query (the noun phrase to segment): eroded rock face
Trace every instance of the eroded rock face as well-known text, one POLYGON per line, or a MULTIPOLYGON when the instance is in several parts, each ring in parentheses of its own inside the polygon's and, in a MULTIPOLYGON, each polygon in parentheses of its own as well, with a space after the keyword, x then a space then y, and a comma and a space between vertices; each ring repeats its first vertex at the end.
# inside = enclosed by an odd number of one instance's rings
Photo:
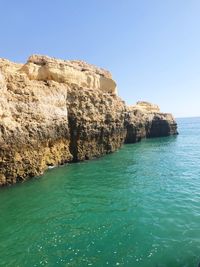
POLYGON ((68 119, 71 131, 71 152, 74 156, 74 161, 88 159, 95 157, 98 157, 106 153, 112 152, 119 148, 124 142, 126 131, 124 126, 125 112, 126 107, 119 97, 104 93, 100 90, 95 91, 92 89, 90 90, 73 86, 68 91, 68 119))
POLYGON ((80 87, 86 88, 90 88, 94 90, 99 90, 116 95, 117 93, 116 84, 112 78, 110 73, 104 70, 88 64, 82 61, 72 61, 60 60, 52 58, 45 56, 40 56, 34 55, 29 58, 27 63, 20 69, 26 73, 30 80, 35 80, 44 81, 48 80, 52 80, 59 83, 64 83, 72 85, 75 84, 80 87))
POLYGON ((126 120, 127 135, 126 136, 125 143, 131 143, 136 142, 141 140, 141 138, 162 137, 172 135, 177 135, 177 124, 175 120, 172 115, 173 114, 167 113, 161 113, 159 108, 157 105, 146 102, 137 102, 137 104, 133 106, 128 107, 127 110, 128 110, 126 120))
POLYGON ((26 64, 16 64, 4 59, 0 59, 0 179, 0 185, 12 184, 30 177, 42 174, 48 167, 74 161, 84 160, 110 153, 119 148, 124 142, 131 143, 138 141, 144 137, 162 136, 176 133, 176 123, 171 115, 160 113, 158 106, 145 102, 140 102, 130 108, 117 96, 116 85, 112 78, 110 73, 94 66, 81 61, 72 61, 58 60, 44 56, 35 55, 30 57, 26 64))
POLYGON ((22 65, 13 64, 8 61, 0 60, 1 79, 0 90, 1 91, 0 106, 0 184, 9 183, 15 183, 16 181, 26 179, 27 177, 39 175, 50 165, 55 165, 72 160, 72 156, 69 150, 69 145, 70 139, 68 126, 67 109, 66 103, 67 95, 67 88, 60 83, 56 83, 52 81, 48 82, 42 82, 30 80, 25 74, 20 71, 22 65))
POLYGON ((159 106, 145 101, 138 101, 135 106, 132 107, 138 110, 140 110, 144 113, 148 113, 146 112, 153 113, 159 113, 160 111, 160 110, 159 106))

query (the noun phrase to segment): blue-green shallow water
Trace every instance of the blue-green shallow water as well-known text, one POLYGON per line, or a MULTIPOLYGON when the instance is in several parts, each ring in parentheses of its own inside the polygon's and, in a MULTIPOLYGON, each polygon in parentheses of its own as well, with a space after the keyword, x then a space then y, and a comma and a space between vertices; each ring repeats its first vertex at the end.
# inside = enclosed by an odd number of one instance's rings
POLYGON ((178 120, 180 136, 175 137, 151 139, 132 145, 126 145, 117 152, 99 159, 78 164, 74 164, 50 170, 42 177, 8 188, 0 189, 0 266, 82 266, 103 266, 160 267, 197 266, 200 259, 200 118, 178 120))

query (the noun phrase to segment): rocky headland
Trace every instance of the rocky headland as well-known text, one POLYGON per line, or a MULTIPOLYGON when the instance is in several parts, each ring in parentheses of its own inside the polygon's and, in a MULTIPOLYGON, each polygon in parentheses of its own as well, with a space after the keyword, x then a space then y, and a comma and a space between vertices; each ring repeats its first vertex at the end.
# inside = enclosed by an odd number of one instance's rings
POLYGON ((167 113, 161 113, 158 106, 145 102, 139 102, 133 106, 128 106, 118 97, 116 84, 109 72, 81 61, 68 61, 37 55, 32 55, 25 64, 17 64, 4 59, 0 59, 0 173, 0 186, 11 184, 42 174, 50 166, 54 166, 70 162, 75 162, 89 159, 113 152, 124 143, 133 143, 145 138, 173 135, 177 134, 177 125, 172 115, 167 113))

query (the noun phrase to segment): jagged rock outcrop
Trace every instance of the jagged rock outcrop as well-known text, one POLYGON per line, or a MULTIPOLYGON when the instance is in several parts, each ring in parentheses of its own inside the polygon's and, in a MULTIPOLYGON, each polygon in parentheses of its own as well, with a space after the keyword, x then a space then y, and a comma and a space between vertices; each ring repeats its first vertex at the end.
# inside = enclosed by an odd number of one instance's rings
POLYGON ((110 73, 102 69, 86 63, 82 61, 74 61, 60 60, 52 58, 45 56, 40 56, 34 55, 29 58, 27 63, 21 68, 21 71, 25 72, 29 78, 29 79, 34 80, 43 81, 48 80, 52 80, 59 83, 65 83, 71 85, 75 84, 80 87, 86 88, 90 88, 94 90, 100 90, 104 92, 113 94, 117 94, 116 84, 112 78, 110 73))
POLYGON ((72 61, 58 60, 50 57, 33 55, 28 60, 26 64, 16 64, 4 59, 0 59, 0 179, 0 185, 12 184, 30 177, 39 175, 50 166, 97 157, 114 151, 120 147, 124 142, 128 143, 138 141, 144 137, 164 136, 176 133, 176 123, 171 115, 160 113, 158 106, 143 102, 139 102, 136 106, 128 107, 117 95, 116 85, 110 73, 94 66, 81 61, 72 61))
POLYGON ((126 107, 121 99, 98 90, 95 91, 82 88, 81 91, 78 86, 73 86, 68 91, 68 118, 71 134, 71 142, 70 149, 75 161, 80 160, 88 159, 112 152, 119 148, 123 144, 127 130, 124 128, 125 112, 126 107))
POLYGON ((125 124, 127 129, 127 133, 125 143, 133 143, 139 141, 143 138, 160 137, 172 135, 177 135, 177 124, 175 120, 172 115, 173 114, 167 113, 160 113, 160 109, 157 105, 142 101, 136 103, 136 105, 128 107, 128 110, 125 124))
POLYGON ((4 60, 0 60, 1 81, 1 85, 0 89, 1 93, 0 106, 0 184, 9 183, 15 183, 16 181, 26 179, 27 177, 39 175, 50 165, 60 164, 72 160, 72 156, 69 150, 70 135, 68 125, 66 100, 67 96, 67 88, 61 83, 56 83, 52 81, 47 82, 42 82, 30 80, 21 70, 21 65, 14 64, 4 60))

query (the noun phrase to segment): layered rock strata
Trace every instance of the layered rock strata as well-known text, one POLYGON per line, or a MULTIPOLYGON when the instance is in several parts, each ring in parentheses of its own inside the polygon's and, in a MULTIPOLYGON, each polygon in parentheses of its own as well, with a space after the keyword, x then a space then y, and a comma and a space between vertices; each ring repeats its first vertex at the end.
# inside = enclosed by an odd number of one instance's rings
POLYGON ((26 64, 16 64, 4 59, 0 59, 0 172, 0 185, 12 184, 25 179, 42 174, 48 167, 56 165, 88 159, 112 152, 119 148, 124 142, 131 143, 138 141, 144 137, 164 136, 177 133, 177 127, 172 115, 161 113, 158 106, 143 102, 139 102, 134 106, 128 107, 118 96, 115 82, 109 72, 81 61, 72 61, 58 60, 50 57, 33 55, 28 60, 26 64))

